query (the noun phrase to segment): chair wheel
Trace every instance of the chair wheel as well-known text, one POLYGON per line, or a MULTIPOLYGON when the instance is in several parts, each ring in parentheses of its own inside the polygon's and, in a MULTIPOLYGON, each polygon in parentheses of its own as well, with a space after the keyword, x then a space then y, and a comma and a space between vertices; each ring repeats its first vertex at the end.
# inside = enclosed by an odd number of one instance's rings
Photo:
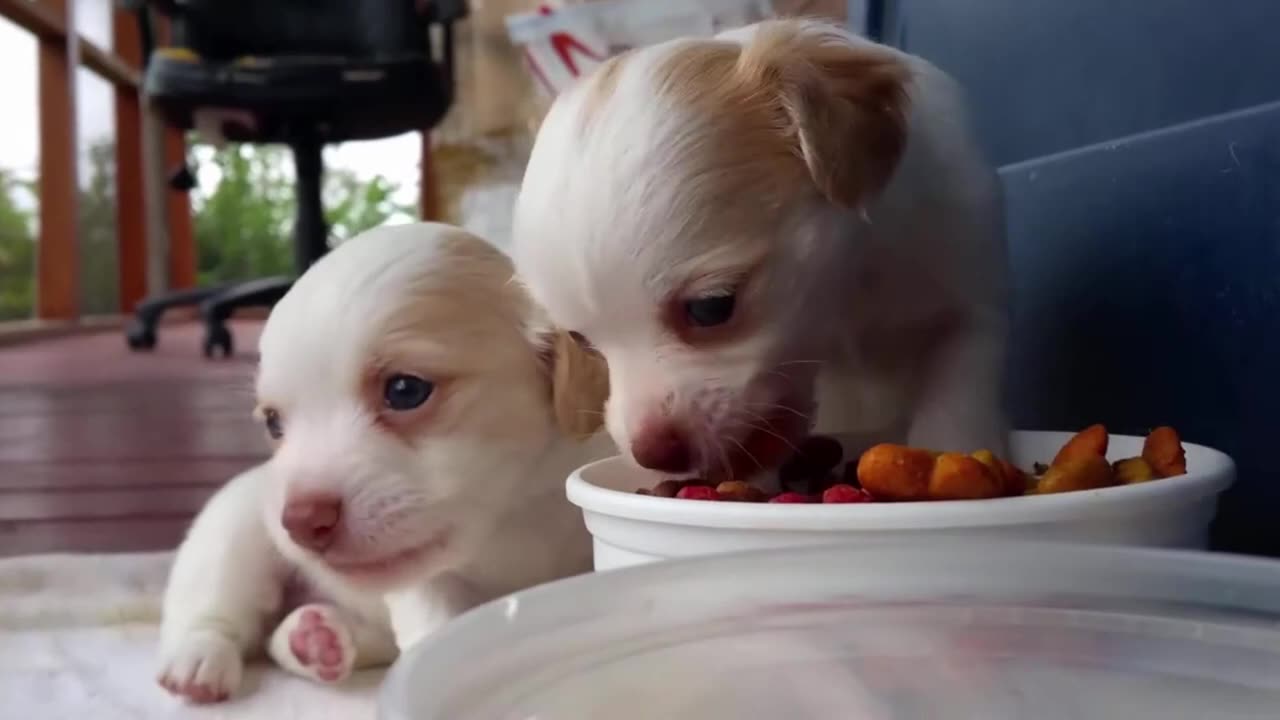
POLYGON ((233 350, 233 342, 231 334, 223 324, 207 326, 203 347, 203 353, 206 358, 212 358, 219 353, 224 358, 231 357, 233 350))
POLYGON ((125 332, 127 345, 132 350, 136 351, 153 349, 158 341, 154 327, 135 319, 130 323, 125 332))

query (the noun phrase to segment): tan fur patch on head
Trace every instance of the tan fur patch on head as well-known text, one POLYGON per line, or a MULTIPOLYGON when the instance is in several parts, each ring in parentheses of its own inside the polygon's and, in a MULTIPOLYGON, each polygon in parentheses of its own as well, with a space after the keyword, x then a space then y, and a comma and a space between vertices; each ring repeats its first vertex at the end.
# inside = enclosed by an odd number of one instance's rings
POLYGON ((762 24, 745 47, 729 42, 698 42, 675 49, 658 70, 659 93, 711 124, 707 130, 728 153, 768 161, 773 166, 775 183, 788 183, 797 170, 807 174, 820 193, 833 204, 854 209, 886 186, 906 148, 909 69, 898 54, 882 46, 850 39, 831 26, 811 21, 781 20, 762 24))
POLYGON ((583 95, 581 110, 584 123, 589 125, 614 94, 624 65, 633 51, 627 51, 608 59, 589 76, 583 80, 584 85, 582 89, 583 95))
POLYGON ((583 347, 566 332, 557 331, 550 340, 550 368, 553 410, 556 423, 565 434, 576 439, 586 439, 601 429, 604 419, 604 406, 609 394, 608 368, 602 356, 583 347))

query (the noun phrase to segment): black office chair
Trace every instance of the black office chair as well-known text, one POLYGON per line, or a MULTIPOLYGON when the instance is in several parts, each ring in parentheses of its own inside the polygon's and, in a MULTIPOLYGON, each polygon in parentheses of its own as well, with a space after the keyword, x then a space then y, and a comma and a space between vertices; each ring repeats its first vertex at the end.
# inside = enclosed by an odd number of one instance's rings
MULTIPOLYGON (((301 273, 327 251, 329 237, 322 204, 323 145, 330 142, 380 138, 432 127, 442 119, 453 98, 453 23, 467 14, 463 0, 126 0, 139 19, 146 67, 144 94, 172 125, 191 129, 195 110, 230 109, 252 117, 252 122, 227 122, 221 131, 232 142, 288 144, 296 164, 297 210, 294 230, 296 273, 301 273), (171 18, 171 47, 155 48, 152 12, 171 18)), ((198 305, 205 325, 204 354, 230 356, 234 343, 225 323, 237 308, 273 306, 291 287, 292 277, 273 277, 224 286, 177 291, 141 301, 125 334, 131 349, 151 349, 157 341, 157 326, 163 312, 175 306, 198 305)), ((195 183, 190 169, 179 167, 169 183, 177 189, 190 190, 195 183)))

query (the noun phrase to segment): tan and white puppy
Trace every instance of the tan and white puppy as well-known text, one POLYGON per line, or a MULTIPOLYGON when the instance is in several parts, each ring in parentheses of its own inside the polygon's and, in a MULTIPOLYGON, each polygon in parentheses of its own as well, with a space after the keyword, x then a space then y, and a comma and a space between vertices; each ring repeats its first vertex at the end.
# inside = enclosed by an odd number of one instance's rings
POLYGON ((861 432, 938 449, 1002 448, 1005 436, 1001 394, 1007 326, 1004 228, 998 182, 970 136, 961 95, 949 78, 922 60, 814 20, 769 21, 708 39, 682 39, 636 50, 613 59, 556 100, 538 134, 516 206, 514 256, 520 276, 553 321, 602 353, 609 365, 608 430, 639 464, 663 472, 720 476, 776 463, 812 424, 825 431, 861 432))
POLYGON ((608 382, 599 360, 545 326, 502 252, 461 230, 436 223, 378 229, 343 244, 309 269, 273 310, 262 334, 256 413, 276 450, 268 461, 229 482, 199 514, 177 554, 164 602, 159 683, 175 694, 200 703, 225 699, 238 689, 244 658, 264 649, 284 668, 324 682, 342 681, 355 667, 382 664, 466 608, 509 592, 590 569, 590 543, 579 513, 564 499, 563 482, 572 469, 614 451, 605 433, 597 433, 608 382))

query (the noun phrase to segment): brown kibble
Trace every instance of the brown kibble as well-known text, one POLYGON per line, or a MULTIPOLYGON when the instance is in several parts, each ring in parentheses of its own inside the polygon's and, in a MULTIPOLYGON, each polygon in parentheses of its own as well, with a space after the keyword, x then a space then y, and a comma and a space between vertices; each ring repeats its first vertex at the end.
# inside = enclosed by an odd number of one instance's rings
POLYGON ((930 477, 935 461, 930 451, 890 444, 881 444, 868 449, 861 457, 857 465, 857 477, 861 486, 878 500, 889 501, 916 501, 929 499, 930 477))
POLYGON ((731 501, 744 502, 763 502, 766 495, 759 489, 744 481, 723 481, 715 489, 722 499, 731 501))
POLYGON ((971 457, 980 462, 993 472, 1001 482, 1002 496, 1017 496, 1025 493, 1028 481, 1025 473, 1010 463, 1000 458, 996 457, 992 451, 984 449, 973 452, 971 457))
POLYGON ((1087 455, 1077 458, 1069 459, 1061 463, 1054 463, 1037 483, 1036 492, 1040 494, 1048 494, 1105 488, 1116 484, 1116 479, 1111 466, 1104 457, 1096 455, 1087 455))
POLYGON ((1120 460, 1113 465, 1113 469, 1117 482, 1124 484, 1134 484, 1148 481, 1158 478, 1154 470, 1146 460, 1141 457, 1133 457, 1120 460))
POLYGON ((1145 440, 1142 453, 1142 457, 1150 466, 1158 477, 1166 478, 1186 474, 1186 461, 1185 452, 1178 434, 1172 427, 1164 426, 1152 430, 1145 440))
POLYGON ((957 453, 942 453, 936 460, 929 481, 928 493, 931 500, 956 500, 985 499, 999 497, 1005 494, 1005 482, 999 469, 990 467, 974 457, 957 453))
POLYGON ((674 498, 685 485, 685 482, 678 480, 664 480, 653 487, 652 492, 653 496, 668 498, 674 498))
POLYGON ((1095 424, 1077 433, 1061 448, 1053 460, 1052 465, 1056 466, 1068 461, 1092 456, 1105 458, 1108 446, 1109 437, 1105 425, 1095 424))

